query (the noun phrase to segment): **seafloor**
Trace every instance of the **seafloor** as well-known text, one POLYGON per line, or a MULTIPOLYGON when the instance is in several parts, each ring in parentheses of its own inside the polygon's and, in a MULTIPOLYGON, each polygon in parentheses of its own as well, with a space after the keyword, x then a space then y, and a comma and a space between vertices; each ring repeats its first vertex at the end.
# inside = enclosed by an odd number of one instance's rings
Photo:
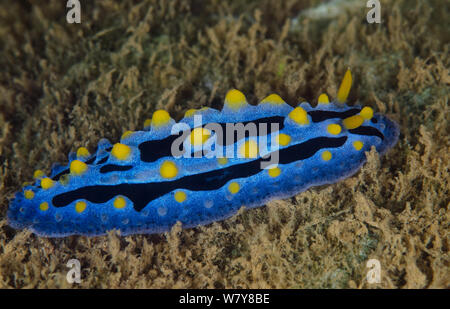
POLYGON ((367 24, 366 0, 335 0, 322 7, 318 1, 111 1, 81 1, 81 24, 67 24, 65 1, 11 1, 0 3, 0 287, 29 288, 77 287, 238 288, 450 288, 449 245, 449 59, 450 18, 448 1, 381 0, 381 24, 367 24), (164 108, 179 120, 187 109, 208 106, 220 108, 226 91, 234 87, 244 91, 250 103, 255 104, 271 92, 276 92, 290 104, 295 106, 302 98, 313 103, 323 91, 335 98, 339 83, 348 66, 353 70, 354 82, 349 101, 367 105, 397 121, 402 128, 399 143, 382 159, 375 152, 368 153, 369 161, 357 175, 339 183, 311 189, 290 199, 271 202, 267 206, 243 212, 225 221, 184 231, 177 225, 169 234, 120 237, 112 233, 105 237, 88 238, 76 236, 59 239, 40 238, 27 231, 16 231, 7 226, 5 218, 8 202, 38 168, 48 172, 53 162, 67 162, 67 154, 83 144, 93 151, 100 138, 105 137, 116 143, 124 130, 139 130, 155 109, 164 108), (70 285, 66 280, 67 261, 73 258, 81 260, 81 284, 70 285), (368 284, 366 262, 372 258, 381 261, 381 283, 368 284))

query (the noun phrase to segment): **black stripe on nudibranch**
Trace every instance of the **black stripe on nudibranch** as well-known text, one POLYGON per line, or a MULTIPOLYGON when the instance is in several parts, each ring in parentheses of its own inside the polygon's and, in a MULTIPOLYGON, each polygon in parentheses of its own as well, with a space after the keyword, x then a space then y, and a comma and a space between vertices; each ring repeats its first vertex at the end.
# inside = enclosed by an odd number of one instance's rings
POLYGON ((131 165, 120 165, 109 164, 102 166, 100 169, 100 173, 106 173, 116 171, 126 171, 131 169, 134 167, 131 165))
POLYGON ((384 135, 377 129, 373 127, 367 126, 360 126, 360 127, 353 129, 349 130, 350 133, 354 134, 370 136, 376 136, 384 140, 384 135))
MULTIPOLYGON (((56 175, 51 178, 52 180, 57 181, 64 175, 66 175, 70 173, 70 169, 69 168, 62 171, 56 175)), ((96 157, 94 156, 95 157, 91 158, 84 163, 88 164, 92 164, 95 161, 96 157)))
MULTIPOLYGON (((259 158, 252 161, 234 165, 224 168, 198 174, 186 176, 172 181, 168 181, 144 183, 124 183, 116 185, 97 185, 84 187, 57 195, 53 198, 52 202, 55 207, 64 207, 76 200, 83 199, 95 203, 104 203, 119 195, 125 196, 133 202, 133 206, 136 211, 140 211, 150 202, 164 195, 177 189, 184 189, 194 191, 209 191, 219 189, 232 179, 252 177, 262 171, 261 167, 261 163, 265 159, 259 158)), ((307 159, 323 148, 334 148, 341 147, 347 140, 346 136, 336 138, 324 137, 314 138, 299 144, 284 148, 279 150, 279 164, 288 164, 293 162, 307 159)))
POLYGON ((330 119, 337 118, 344 119, 355 115, 359 113, 361 110, 357 108, 353 108, 343 112, 332 111, 314 110, 308 112, 313 122, 317 123, 318 122, 324 121, 330 119))
POLYGON ((182 136, 182 131, 178 134, 171 135, 163 139, 157 140, 152 140, 141 143, 138 147, 140 151, 140 157, 141 161, 146 162, 155 162, 160 158, 172 155, 171 147, 174 141, 178 138, 182 136))
MULTIPOLYGON (((141 161, 150 163, 154 162, 163 157, 172 156, 171 146, 176 139, 182 136, 183 132, 172 135, 160 140, 152 140, 141 143, 138 147, 141 155, 141 161)), ((284 121, 285 117, 279 116, 273 116, 271 117, 267 117, 245 122, 240 122, 245 126, 251 123, 255 124, 256 132, 255 137, 259 135, 260 124, 267 124, 267 134, 272 133, 272 124, 278 124, 278 130, 284 129, 284 121)), ((234 130, 234 138, 232 139, 227 136, 226 123, 217 123, 221 127, 224 135, 222 140, 217 140, 218 145, 222 145, 222 141, 226 145, 233 143, 243 138, 252 136, 250 130, 246 131, 247 134, 239 137, 236 130, 234 130)), ((236 123, 232 124, 236 126, 236 123)))
POLYGON ((94 161, 95 163, 96 157, 97 156, 95 156, 91 158, 84 163, 88 164, 92 164, 94 161))
POLYGON ((68 174, 70 173, 70 169, 66 169, 56 175, 52 177, 52 180, 57 181, 64 175, 68 174))
MULTIPOLYGON (((236 142, 241 139, 246 138, 253 136, 258 136, 262 135, 260 131, 262 123, 267 125, 267 130, 263 134, 268 135, 272 133, 272 129, 275 129, 274 133, 275 132, 284 128, 284 123, 285 117, 279 116, 273 116, 271 117, 267 117, 245 122, 240 122, 245 128, 249 124, 254 124, 256 131, 251 133, 251 130, 246 130, 245 135, 238 135, 237 130, 234 130, 234 137, 230 138, 225 134, 228 132, 227 128, 227 124, 222 124, 224 123, 219 124, 222 128, 223 134, 224 132, 223 140, 217 140, 217 142, 220 146, 224 141, 223 145, 226 146, 230 145, 236 142), (255 135, 250 134, 255 132, 255 135)), ((239 123, 234 123, 233 125, 234 127, 239 123)))
POLYGON ((98 161, 97 164, 98 165, 105 163, 108 159, 108 156, 105 156, 105 157, 98 161))

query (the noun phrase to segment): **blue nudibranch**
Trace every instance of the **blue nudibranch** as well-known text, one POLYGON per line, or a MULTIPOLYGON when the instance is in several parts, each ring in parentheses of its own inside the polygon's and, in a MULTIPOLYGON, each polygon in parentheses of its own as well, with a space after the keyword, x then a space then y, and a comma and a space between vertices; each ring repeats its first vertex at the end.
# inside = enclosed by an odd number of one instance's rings
POLYGON ((8 210, 8 223, 15 228, 27 228, 40 236, 59 237, 71 235, 101 235, 112 229, 119 229, 122 235, 141 233, 158 233, 168 231, 179 220, 185 229, 229 218, 243 206, 250 208, 261 206, 271 199, 290 197, 316 185, 333 183, 356 173, 366 160, 365 153, 374 145, 379 153, 384 153, 398 141, 399 131, 397 124, 384 116, 374 113, 370 107, 350 106, 345 105, 352 82, 351 72, 347 70, 334 102, 330 102, 326 94, 320 95, 315 109, 305 102, 294 108, 287 104, 276 94, 269 95, 257 106, 248 105, 244 94, 237 90, 230 90, 227 94, 222 112, 208 108, 187 111, 185 116, 177 125, 164 110, 155 111, 150 122, 146 121, 144 131, 124 132, 120 142, 112 145, 106 140, 100 140, 95 154, 91 155, 86 148, 80 147, 76 154, 69 155, 69 165, 53 168, 50 177, 38 169, 35 173, 35 181, 16 194, 8 210), (230 134, 227 127, 231 124, 237 130, 230 134), (277 160, 263 167, 269 158, 277 160), (240 134, 236 128, 244 128, 244 134, 240 134), (202 120, 200 126, 197 121, 200 115, 202 120))

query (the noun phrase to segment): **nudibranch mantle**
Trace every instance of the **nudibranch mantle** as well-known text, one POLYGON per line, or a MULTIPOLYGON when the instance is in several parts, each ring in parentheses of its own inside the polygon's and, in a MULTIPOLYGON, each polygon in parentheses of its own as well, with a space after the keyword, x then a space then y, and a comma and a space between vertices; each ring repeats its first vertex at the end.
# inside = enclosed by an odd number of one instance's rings
POLYGON ((69 163, 65 166, 55 166, 48 177, 39 169, 34 173, 35 181, 16 194, 9 207, 7 216, 9 224, 16 229, 27 228, 40 236, 61 237, 75 234, 92 236, 105 234, 108 230, 117 229, 124 235, 143 233, 159 233, 167 231, 179 220, 186 229, 231 217, 243 206, 249 208, 261 206, 270 200, 293 196, 313 186, 333 183, 355 174, 366 160, 365 152, 373 146, 382 154, 395 145, 399 135, 398 125, 381 114, 374 114, 370 107, 350 106, 345 105, 352 81, 351 74, 348 70, 338 91, 337 100, 331 103, 325 94, 320 95, 316 108, 304 102, 293 108, 273 93, 256 106, 249 105, 240 90, 229 90, 222 111, 209 108, 187 111, 185 117, 177 123, 163 110, 156 111, 151 120, 146 121, 144 131, 124 132, 120 142, 112 145, 105 139, 99 141, 96 153, 91 155, 86 148, 80 147, 77 152, 69 155, 69 163), (243 134, 230 134, 226 129, 220 137, 219 128, 225 129, 228 125, 250 129, 243 134), (211 156, 211 150, 223 149, 222 155, 211 156), (276 159, 273 164, 262 166, 269 158, 276 159), (174 149, 185 150, 183 155, 174 155, 174 149), (184 129, 174 133, 175 125, 184 129), (202 122, 199 126, 197 120, 200 115, 202 122))

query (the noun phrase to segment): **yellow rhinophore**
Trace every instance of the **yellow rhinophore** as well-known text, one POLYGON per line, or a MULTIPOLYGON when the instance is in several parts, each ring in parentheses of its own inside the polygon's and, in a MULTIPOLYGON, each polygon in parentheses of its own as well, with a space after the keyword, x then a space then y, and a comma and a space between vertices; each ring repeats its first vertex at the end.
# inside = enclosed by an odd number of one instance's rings
POLYGON ((279 105, 285 103, 285 102, 279 95, 275 94, 271 94, 265 98, 260 102, 263 103, 268 103, 276 105, 279 105))
POLYGON ((344 77, 341 83, 340 87, 338 91, 337 100, 338 102, 343 103, 347 100, 352 83, 352 76, 349 68, 346 72, 344 77))
POLYGON ((169 178, 174 178, 178 173, 178 169, 175 163, 171 161, 166 160, 161 164, 160 171, 160 175, 164 178, 168 179, 169 178))
POLYGON ((42 178, 41 181, 41 187, 45 190, 49 189, 49 188, 53 187, 54 183, 52 179, 47 177, 48 178, 42 178))
POLYGON ((364 118, 360 115, 355 115, 344 119, 343 122, 345 128, 349 130, 357 128, 363 124, 364 120, 364 118))
POLYGON ((239 150, 240 156, 243 158, 256 158, 258 154, 258 146, 257 142, 252 140, 248 140, 242 144, 239 150))
POLYGON ((307 125, 309 122, 307 115, 307 112, 301 107, 297 107, 288 114, 289 118, 296 122, 298 124, 303 125, 307 125))
POLYGON ((233 194, 234 194, 238 193, 240 189, 240 185, 239 184, 235 182, 231 182, 228 187, 229 192, 233 194))
POLYGON ((87 148, 85 147, 79 147, 77 150, 76 154, 77 158, 81 158, 88 157, 90 154, 87 148))
POLYGON ((360 111, 359 115, 360 115, 366 120, 370 120, 373 116, 374 113, 372 108, 370 107, 365 107, 360 111))
POLYGON ((166 125, 170 122, 170 116, 168 112, 164 110, 158 110, 153 113, 151 122, 152 126, 156 127, 160 127, 166 125))
POLYGON ((199 127, 200 128, 195 128, 191 131, 190 138, 191 145, 198 146, 204 144, 208 139, 211 135, 211 131, 210 131, 207 129, 199 127))
POLYGON ((232 109, 236 110, 242 107, 246 104, 247 104, 245 96, 241 91, 234 89, 231 90, 227 92, 225 99, 225 105, 232 109))
POLYGON ((329 133, 335 135, 337 135, 341 133, 341 126, 338 124, 329 124, 327 127, 328 134, 329 133))
POLYGON ((126 160, 129 156, 131 152, 131 148, 125 144, 117 143, 113 145, 111 152, 111 153, 116 159, 121 160, 126 160))
POLYGON ((327 95, 327 94, 324 93, 320 95, 318 99, 318 104, 329 104, 329 99, 327 95))
POLYGON ((175 200, 179 203, 181 203, 185 201, 187 196, 185 192, 181 191, 177 191, 174 196, 175 200))
POLYGON ((77 160, 73 160, 70 164, 70 172, 75 175, 80 175, 84 173, 87 170, 88 166, 84 162, 77 160))

